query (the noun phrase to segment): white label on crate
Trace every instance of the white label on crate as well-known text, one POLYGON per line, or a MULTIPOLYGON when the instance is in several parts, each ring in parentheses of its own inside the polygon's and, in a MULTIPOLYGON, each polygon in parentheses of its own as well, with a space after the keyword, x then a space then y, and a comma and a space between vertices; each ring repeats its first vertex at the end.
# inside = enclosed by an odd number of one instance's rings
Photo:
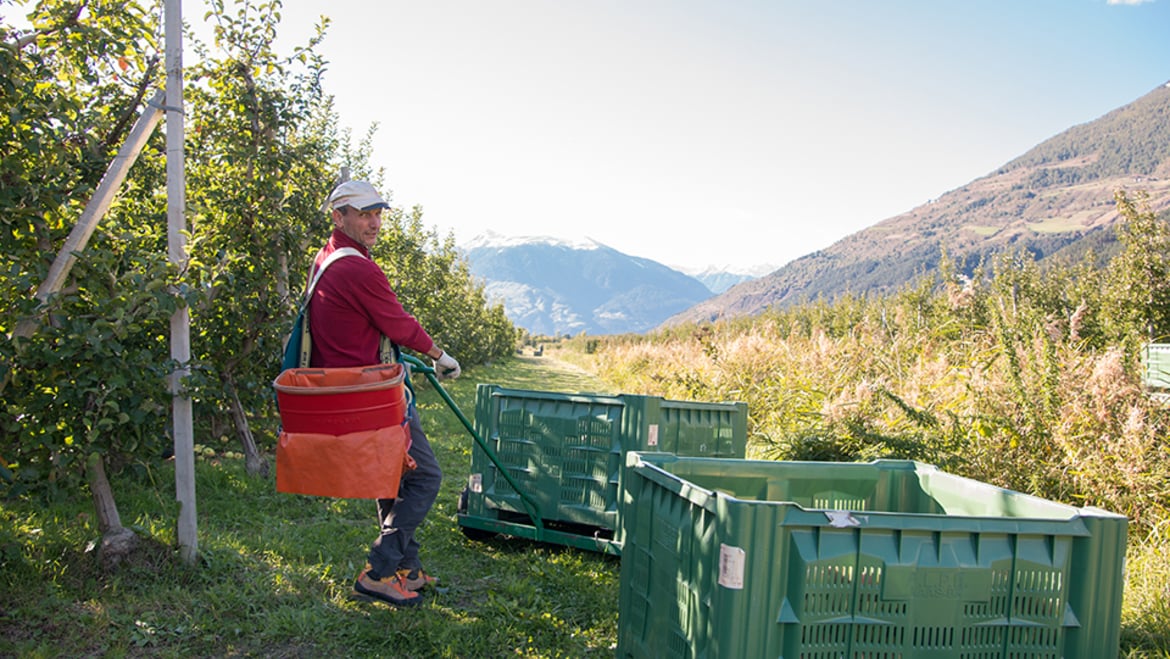
POLYGON ((476 473, 469 476, 469 490, 478 494, 483 492, 482 483, 482 474, 476 473))
POLYGON ((744 589, 744 573, 746 558, 746 554, 743 548, 720 544, 720 556, 718 584, 729 589, 744 589))
POLYGON ((828 519, 831 526, 837 528, 860 527, 863 521, 868 522, 868 516, 864 516, 854 517, 852 513, 848 511, 825 511, 825 514, 828 519))
POLYGON ((658 444, 658 424, 650 424, 648 428, 647 439, 647 447, 656 447, 658 444))

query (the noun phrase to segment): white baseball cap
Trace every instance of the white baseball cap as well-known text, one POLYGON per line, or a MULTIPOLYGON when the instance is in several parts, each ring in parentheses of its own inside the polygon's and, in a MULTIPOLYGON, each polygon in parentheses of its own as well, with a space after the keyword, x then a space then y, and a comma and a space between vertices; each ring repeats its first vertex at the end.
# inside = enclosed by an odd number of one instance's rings
POLYGON ((390 206, 370 183, 364 181, 352 180, 339 184, 329 196, 329 203, 334 210, 346 206, 352 207, 364 211, 380 208, 389 208, 390 206))

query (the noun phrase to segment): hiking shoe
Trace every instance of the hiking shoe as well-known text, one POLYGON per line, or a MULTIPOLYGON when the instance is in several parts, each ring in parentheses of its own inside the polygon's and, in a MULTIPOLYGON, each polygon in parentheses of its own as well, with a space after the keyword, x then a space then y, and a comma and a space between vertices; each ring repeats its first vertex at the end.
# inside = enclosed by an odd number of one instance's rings
POLYGON ((412 570, 404 569, 397 570, 397 575, 406 589, 413 592, 417 592, 428 586, 432 586, 438 583, 439 579, 426 573, 422 568, 416 568, 412 570))
POLYGON ((417 593, 407 589, 401 574, 397 574, 378 580, 368 577, 368 568, 360 574, 353 587, 355 592, 366 596, 371 597, 395 606, 412 606, 420 603, 423 598, 417 593))

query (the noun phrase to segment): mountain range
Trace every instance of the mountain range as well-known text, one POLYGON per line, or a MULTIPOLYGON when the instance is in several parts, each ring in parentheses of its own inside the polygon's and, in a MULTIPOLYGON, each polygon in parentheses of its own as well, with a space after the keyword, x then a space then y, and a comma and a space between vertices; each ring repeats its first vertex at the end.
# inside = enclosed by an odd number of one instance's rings
POLYGON ((936 267, 944 251, 969 275, 977 265, 1007 250, 1025 250, 1038 260, 1078 253, 1090 247, 1106 254, 1116 239, 1112 227, 1118 217, 1113 194, 1119 190, 1147 194, 1150 207, 1158 213, 1170 208, 1170 87, 1170 82, 1095 120, 1071 128, 1043 142, 994 171, 904 213, 879 222, 763 276, 718 269, 689 275, 651 260, 629 256, 595 241, 571 242, 549 238, 510 238, 488 234, 463 247, 473 274, 484 281, 489 299, 501 301, 510 320, 537 335, 639 333, 663 326, 758 314, 768 307, 842 295, 891 292, 936 267))
POLYGON ((670 266, 699 280, 714 294, 721 293, 738 284, 758 278, 775 270, 775 266, 760 265, 744 269, 737 269, 731 266, 711 266, 698 270, 676 266, 670 266))
POLYGON ((461 247, 473 276, 483 281, 488 300, 503 302, 506 315, 518 326, 535 335, 561 336, 581 334, 640 333, 652 329, 664 320, 712 296, 714 292, 698 279, 648 259, 631 256, 593 240, 569 241, 546 237, 510 237, 489 233, 478 237, 461 247))

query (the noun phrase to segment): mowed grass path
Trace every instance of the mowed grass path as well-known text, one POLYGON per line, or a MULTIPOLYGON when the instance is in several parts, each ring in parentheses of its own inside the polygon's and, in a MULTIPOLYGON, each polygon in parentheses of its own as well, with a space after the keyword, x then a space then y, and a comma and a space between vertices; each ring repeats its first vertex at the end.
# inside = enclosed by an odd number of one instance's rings
MULTIPOLYGON (((429 385, 416 376, 421 416, 445 474, 443 490, 420 534, 426 568, 442 578, 441 590, 429 593, 423 605, 403 610, 351 598, 351 586, 377 530, 374 502, 288 495, 275 492, 274 477, 252 478, 245 475, 242 459, 221 457, 223 452, 239 450, 234 441, 196 438, 221 454, 196 461, 200 565, 191 568, 178 561, 174 550, 174 477, 170 465, 145 467, 113 479, 122 520, 149 541, 132 563, 103 575, 87 546, 99 538, 87 494, 46 506, 43 502, 7 501, 0 504, 0 656, 503 657, 612 656, 617 629, 619 560, 590 552, 505 537, 478 543, 464 537, 456 522, 457 500, 468 476, 472 438, 429 385)), ((476 383, 487 382, 515 388, 548 391, 605 391, 601 381, 553 358, 517 357, 471 370, 445 387, 468 418, 473 418, 476 383)))

